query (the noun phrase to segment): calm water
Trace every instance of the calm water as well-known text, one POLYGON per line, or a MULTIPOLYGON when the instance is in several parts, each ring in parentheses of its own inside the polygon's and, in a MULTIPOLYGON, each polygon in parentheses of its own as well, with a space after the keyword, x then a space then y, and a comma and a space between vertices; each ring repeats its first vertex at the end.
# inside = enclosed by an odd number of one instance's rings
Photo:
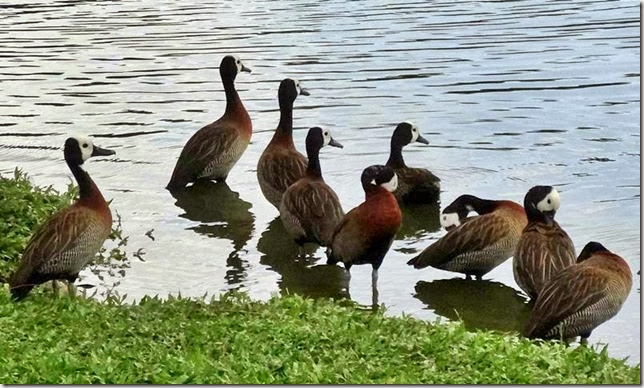
MULTIPOLYGON (((278 123, 277 86, 284 77, 297 77, 312 94, 295 101, 295 142, 301 151, 307 128, 317 125, 330 129, 345 149, 323 149, 321 160, 324 176, 340 197, 346 211, 364 199, 358 178, 364 166, 386 162, 390 135, 398 121, 413 120, 432 144, 410 146, 404 151, 408 165, 428 167, 443 180, 442 207, 463 193, 522 201, 525 192, 535 184, 554 184, 562 194, 562 207, 556 217, 580 250, 589 239, 599 241, 628 260, 634 273, 640 270, 639 5, 628 1, 533 2, 529 1, 439 2, 356 2, 334 1, 244 2, 68 1, 44 2, 7 0, 0 7, 0 173, 7 174, 19 165, 39 184, 64 188, 71 176, 61 157, 64 138, 77 132, 98 136, 97 144, 117 150, 117 157, 93 160, 87 168, 122 219, 131 253, 143 247, 145 262, 135 261, 117 290, 133 299, 152 294, 213 295, 229 289, 242 289, 258 300, 285 293, 351 298, 364 306, 371 303, 370 266, 353 267, 350 290, 342 268, 325 267, 322 249, 309 258, 296 260, 298 249, 285 236, 276 210, 263 198, 256 180, 256 162, 278 123), (224 54, 237 53, 254 72, 238 76, 237 86, 256 128, 251 145, 229 177, 228 185, 202 185, 175 199, 164 189, 181 148, 197 129, 222 115, 225 101, 217 69, 224 54), (144 234, 152 228, 154 241, 144 234)), ((463 320, 470 328, 521 329, 528 313, 525 298, 513 280, 510 260, 493 271, 481 282, 467 282, 455 274, 433 269, 415 270, 404 263, 439 237, 437 206, 405 209, 405 225, 380 270, 380 300, 392 315, 404 313, 431 320, 438 316, 463 320)), ((640 328, 639 275, 634 276, 634 290, 619 315, 596 330, 590 342, 610 343, 610 354, 639 362, 640 328)))

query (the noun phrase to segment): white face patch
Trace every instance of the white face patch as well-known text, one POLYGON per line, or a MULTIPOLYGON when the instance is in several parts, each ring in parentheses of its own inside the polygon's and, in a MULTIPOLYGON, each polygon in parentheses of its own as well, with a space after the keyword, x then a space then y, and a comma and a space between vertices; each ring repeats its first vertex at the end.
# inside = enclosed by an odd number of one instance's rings
POLYGON ((78 142, 80 149, 83 161, 87 161, 91 156, 93 152, 93 148, 94 148, 92 140, 89 136, 82 135, 72 136, 78 142))
POLYGON ((323 140, 323 146, 327 146, 330 142, 332 138, 330 132, 327 130, 322 130, 323 140))
POLYGON ((243 66, 243 64, 239 57, 235 55, 233 55, 237 69, 237 73, 239 74, 242 70, 243 66))
POLYGON ((382 183, 380 186, 391 192, 395 191, 398 185, 398 178, 396 174, 394 174, 391 180, 387 182, 382 183))
POLYGON ((301 90, 300 82, 296 79, 292 79, 295 85, 296 90, 298 95, 302 94, 301 93, 302 88, 301 90))
POLYGON ((411 130, 411 142, 409 143, 415 143, 418 138, 420 134, 420 132, 417 127, 416 125, 409 121, 405 121, 405 123, 409 124, 411 127, 410 132, 411 130))
POLYGON ((555 211, 555 212, 559 209, 560 205, 560 198, 559 194, 557 190, 553 188, 551 192, 543 199, 536 205, 537 209, 541 212, 555 211))
POLYGON ((444 213, 442 214, 440 219, 440 223, 443 228, 447 229, 451 227, 456 227, 460 225, 460 222, 458 214, 454 212, 455 213, 444 213))

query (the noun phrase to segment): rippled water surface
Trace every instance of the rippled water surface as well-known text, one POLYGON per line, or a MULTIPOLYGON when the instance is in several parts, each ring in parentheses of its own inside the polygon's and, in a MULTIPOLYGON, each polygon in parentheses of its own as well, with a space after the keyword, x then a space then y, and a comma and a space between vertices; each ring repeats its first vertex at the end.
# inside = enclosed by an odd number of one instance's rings
MULTIPOLYGON (((8 0, 0 4, 0 173, 9 174, 18 165, 39 184, 64 188, 71 176, 61 156, 64 138, 78 132, 97 136, 97 144, 117 150, 116 157, 96 159, 86 167, 121 217, 131 252, 143 247, 145 262, 134 262, 118 289, 132 298, 167 293, 198 296, 240 288, 259 300, 286 293, 350 298, 365 306, 371 304, 370 266, 353 267, 350 290, 342 268, 325 266, 322 249, 311 257, 296 259, 299 249, 287 238, 274 208, 262 196, 255 175, 257 160, 278 122, 277 87, 283 77, 297 77, 312 95, 299 97, 295 104, 295 143, 301 151, 307 128, 318 125, 328 128, 346 148, 321 151, 323 174, 348 210, 363 201, 359 178, 362 168, 387 161, 389 139, 397 122, 414 120, 431 145, 410 145, 404 152, 408 165, 428 167, 443 180, 442 207, 462 193, 520 201, 533 184, 552 184, 562 193, 562 206, 556 217, 580 250, 588 240, 597 240, 624 257, 634 270, 634 290, 619 315, 595 331, 590 342, 609 343, 610 354, 639 362, 640 177, 639 6, 630 1, 575 1, 401 2, 290 1, 274 2, 176 1, 79 1, 27 2, 8 0), (236 84, 255 125, 252 143, 230 175, 227 185, 203 184, 175 198, 164 189, 183 144, 198 129, 222 115, 225 101, 217 68, 223 55, 237 53, 254 72, 240 75, 236 84), (152 228, 154 241, 144 234, 152 228)), ((468 327, 519 330, 529 314, 526 299, 513 280, 510 260, 504 263, 480 282, 466 281, 455 274, 433 269, 415 270, 404 262, 444 234, 438 227, 438 206, 405 208, 405 224, 380 270, 380 300, 391 314, 405 313, 433 321, 437 316, 464 320, 468 327)))

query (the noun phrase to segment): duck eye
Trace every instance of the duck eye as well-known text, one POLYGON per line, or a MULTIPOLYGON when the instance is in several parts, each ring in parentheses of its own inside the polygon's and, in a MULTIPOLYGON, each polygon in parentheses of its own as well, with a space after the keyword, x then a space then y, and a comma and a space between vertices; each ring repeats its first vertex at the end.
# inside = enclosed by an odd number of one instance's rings
POLYGON ((551 204, 551 199, 548 199, 547 202, 549 204, 551 204))
POLYGON ((325 131, 324 136, 328 136, 329 134, 330 133, 326 132, 325 131))
POLYGON ((86 143, 84 143, 83 146, 83 148, 87 148, 89 145, 86 143))
POLYGON ((237 60, 237 64, 240 64, 242 62, 239 60, 237 60))

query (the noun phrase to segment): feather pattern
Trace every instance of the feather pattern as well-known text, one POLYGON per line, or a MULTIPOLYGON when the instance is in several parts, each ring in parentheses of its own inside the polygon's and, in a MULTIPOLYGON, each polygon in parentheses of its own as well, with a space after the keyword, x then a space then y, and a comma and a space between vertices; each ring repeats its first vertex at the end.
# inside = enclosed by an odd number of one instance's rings
POLYGON ((543 288, 537 299, 526 329, 526 335, 531 338, 556 339, 567 340, 580 335, 585 337, 589 336, 592 330, 618 313, 629 294, 632 286, 632 276, 627 263, 620 257, 609 252, 596 253, 587 260, 575 265, 570 266, 551 278, 543 288))
POLYGON ((399 203, 407 201, 417 203, 428 203, 435 202, 438 198, 440 194, 440 179, 428 170, 421 168, 414 168, 404 167, 394 169, 398 177, 398 187, 393 193, 399 203))
POLYGON ((306 171, 308 159, 294 148, 279 147, 270 143, 262 154, 259 160, 257 170, 258 179, 262 193, 271 204, 279 209, 282 196, 289 187, 303 177, 306 171))
POLYGON ((304 178, 289 187, 284 194, 280 207, 280 215, 285 227, 298 243, 313 242, 326 247, 331 244, 334 230, 344 215, 339 199, 334 191, 323 180, 312 180, 304 178))
POLYGON ((551 225, 539 222, 532 222, 524 230, 515 252, 513 264, 514 277, 518 285, 532 298, 536 298, 544 285, 549 279, 576 262, 576 257, 574 245, 567 233, 560 227, 556 221, 552 221, 551 225))
POLYGON ((250 138, 239 135, 237 126, 229 120, 220 119, 202 128, 191 137, 183 149, 176 164, 171 180, 174 185, 183 186, 200 178, 204 178, 216 180, 225 180, 229 172, 239 159, 249 144, 250 138))
POLYGON ((477 276, 482 276, 512 256, 521 235, 521 231, 527 223, 527 218, 519 205, 512 206, 500 206, 490 213, 474 217, 450 231, 443 237, 435 243, 431 245, 407 263, 419 269, 431 266, 435 268, 477 276))

